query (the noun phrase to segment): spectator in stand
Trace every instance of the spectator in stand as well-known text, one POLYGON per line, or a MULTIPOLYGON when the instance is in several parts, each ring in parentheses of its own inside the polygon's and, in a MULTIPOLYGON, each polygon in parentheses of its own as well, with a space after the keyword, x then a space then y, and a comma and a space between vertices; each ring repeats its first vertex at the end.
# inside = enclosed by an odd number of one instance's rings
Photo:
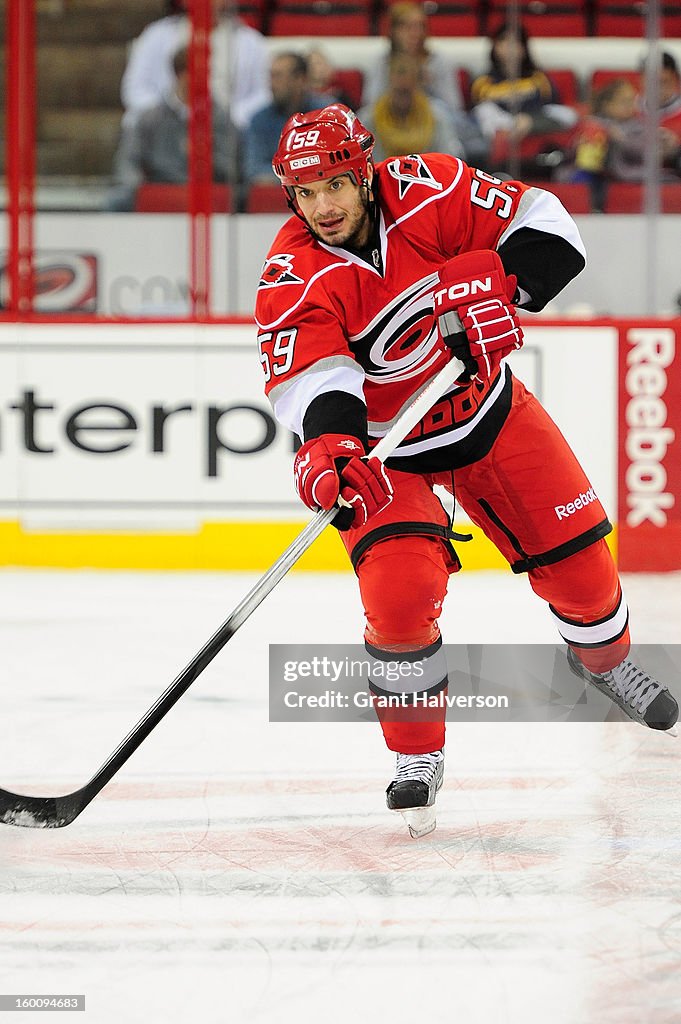
POLYGON ((670 52, 663 52, 661 56, 658 87, 660 137, 663 165, 681 175, 681 74, 675 57, 670 52))
MULTIPOLYGON (((591 105, 592 113, 581 122, 575 139, 573 164, 564 176, 571 181, 584 181, 590 185, 593 209, 603 211, 608 181, 641 183, 645 176, 647 134, 638 92, 630 81, 625 79, 614 79, 595 92, 591 105)), ((660 163, 664 165, 672 161, 679 150, 679 139, 660 116, 659 155, 660 163)), ((660 113, 670 106, 670 98, 660 90, 660 113)), ((662 173, 662 180, 674 180, 671 170, 662 173)))
POLYGON ((292 114, 325 107, 326 99, 312 92, 309 85, 307 60, 303 55, 293 52, 282 52, 273 57, 270 72, 270 84, 272 101, 254 114, 245 133, 245 177, 247 182, 278 183, 272 169, 272 161, 284 124, 292 114))
POLYGON ((359 113, 360 120, 375 137, 374 158, 378 161, 394 156, 431 152, 438 152, 465 157, 464 145, 454 131, 446 109, 442 103, 426 94, 422 85, 422 67, 418 59, 404 54, 398 54, 391 58, 387 91, 370 106, 363 108, 359 113))
POLYGON ((339 102, 353 109, 357 106, 344 92, 334 87, 333 82, 336 70, 326 54, 321 48, 315 47, 307 53, 308 81, 310 90, 324 99, 324 106, 339 102))
MULTIPOLYGON (((211 38, 211 90, 214 101, 230 111, 230 116, 239 127, 245 126, 253 112, 269 100, 268 76, 269 54, 264 38, 258 32, 227 13, 225 0, 212 0, 215 26, 211 38)), ((155 105, 165 97, 173 85, 172 59, 175 52, 189 42, 190 28, 186 0, 167 0, 165 16, 149 24, 134 42, 121 84, 121 98, 125 110, 124 125, 131 123, 139 112, 155 105)))
POLYGON ((484 135, 491 141, 498 132, 517 143, 529 135, 540 135, 572 128, 578 120, 577 110, 562 104, 549 78, 535 63, 530 53, 527 35, 523 27, 503 22, 491 37, 490 71, 474 80, 471 89, 473 113, 484 135))
MULTIPOLYGON (((188 51, 184 46, 173 57, 174 84, 163 99, 154 106, 141 112, 136 119, 124 126, 120 144, 114 159, 114 184, 105 207, 113 211, 128 211, 134 209, 137 188, 144 182, 156 182, 182 184, 188 182, 188 134, 189 108, 187 104, 189 92, 188 51)), ((236 183, 239 179, 239 131, 221 107, 213 105, 213 177, 216 182, 236 183)))
POLYGON ((581 122, 575 139, 573 168, 566 174, 568 180, 585 182, 590 186, 593 209, 603 211, 608 180, 639 182, 643 180, 645 160, 645 125, 640 114, 638 93, 630 81, 623 79, 613 79, 594 93, 591 102, 591 114, 581 122))
POLYGON ((419 62, 422 75, 422 86, 427 95, 440 100, 451 114, 457 111, 463 112, 464 106, 457 78, 457 70, 454 64, 442 54, 431 50, 427 47, 428 33, 427 17, 423 6, 415 2, 400 2, 390 7, 388 36, 390 47, 385 57, 372 65, 365 74, 362 104, 364 108, 371 106, 378 98, 387 92, 392 57, 400 55, 410 56, 419 62))

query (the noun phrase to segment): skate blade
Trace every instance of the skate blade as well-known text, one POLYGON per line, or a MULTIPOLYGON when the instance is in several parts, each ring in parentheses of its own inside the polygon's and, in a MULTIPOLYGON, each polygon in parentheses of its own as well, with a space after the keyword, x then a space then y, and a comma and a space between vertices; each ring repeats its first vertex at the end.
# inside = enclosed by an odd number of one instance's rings
POLYGON ((409 833, 412 839, 416 839, 421 838, 433 832, 436 827, 436 817, 435 804, 430 806, 414 808, 403 809, 398 813, 401 813, 408 827, 409 833))
POLYGON ((664 730, 664 734, 672 738, 678 738, 678 732, 676 726, 672 726, 670 729, 664 730))

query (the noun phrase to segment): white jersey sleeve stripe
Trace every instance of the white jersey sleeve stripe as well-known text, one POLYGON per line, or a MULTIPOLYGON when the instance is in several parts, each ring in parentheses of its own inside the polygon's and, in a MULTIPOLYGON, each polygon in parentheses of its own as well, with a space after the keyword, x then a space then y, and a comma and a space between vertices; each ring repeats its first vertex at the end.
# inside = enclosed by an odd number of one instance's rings
POLYGON ((555 195, 542 189, 532 187, 523 194, 513 219, 498 241, 497 250, 514 233, 524 227, 531 228, 562 237, 586 259, 586 251, 576 224, 555 195))
POLYGON ((303 437, 303 421, 307 410, 314 399, 323 394, 335 391, 342 391, 352 395, 365 402, 363 387, 364 383, 364 372, 357 362, 348 357, 333 357, 316 363, 311 368, 300 374, 290 381, 284 382, 273 389, 269 395, 277 420, 299 436, 303 437))

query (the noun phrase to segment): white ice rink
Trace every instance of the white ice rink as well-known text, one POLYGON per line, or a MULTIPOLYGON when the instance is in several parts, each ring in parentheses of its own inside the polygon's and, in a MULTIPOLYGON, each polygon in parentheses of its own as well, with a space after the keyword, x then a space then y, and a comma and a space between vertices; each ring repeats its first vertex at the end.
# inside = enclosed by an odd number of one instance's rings
MULTIPOLYGON (((350 576, 291 576, 270 596, 110 784, 70 827, 56 831, 0 827, 0 993, 84 993, 90 1024, 206 1022, 288 1024, 432 1024, 677 1024, 681 1019, 681 741, 625 724, 473 724, 449 728, 445 786, 438 800, 438 830, 425 840, 410 841, 400 817, 385 810, 384 791, 394 763, 374 724, 267 724, 267 645, 272 642, 360 642, 362 622, 354 578, 350 576)), ((65 793, 84 783, 252 585, 254 577, 232 575, 0 572, 0 633, 2 657, 0 786, 36 794, 65 793)), ((463 573, 453 579, 442 626, 448 642, 555 642, 549 613, 522 579, 507 574, 463 573)), ((680 642, 681 576, 626 578, 635 642, 680 642)), ((24 1013, 19 1021, 45 1020, 44 1014, 24 1013)))

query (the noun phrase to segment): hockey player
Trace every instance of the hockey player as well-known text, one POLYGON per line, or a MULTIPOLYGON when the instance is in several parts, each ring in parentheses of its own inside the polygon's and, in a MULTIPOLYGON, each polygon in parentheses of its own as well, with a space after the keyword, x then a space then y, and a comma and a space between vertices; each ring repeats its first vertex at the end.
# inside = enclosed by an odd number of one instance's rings
MULTIPOLYGON (((432 487, 443 484, 508 560, 514 573, 527 573, 532 589, 548 602, 574 671, 610 696, 631 718, 654 729, 671 729, 679 710, 668 690, 629 661, 628 611, 605 537, 611 530, 605 511, 565 439, 542 407, 511 372, 504 358, 524 342, 515 307, 537 312, 585 267, 585 252, 575 224, 553 194, 515 181, 502 181, 444 154, 411 155, 372 164, 373 138, 349 108, 336 104, 288 120, 272 165, 294 214, 279 231, 263 268, 255 309, 267 393, 279 421, 303 439, 293 467, 297 493, 310 509, 342 507, 335 520, 358 578, 366 618, 365 645, 375 660, 418 662, 413 684, 370 683, 373 694, 442 692, 447 682, 438 621, 450 574, 460 569, 447 516, 432 487), (467 370, 382 467, 370 450, 413 397, 453 354, 462 360, 467 370), (575 509, 568 515, 557 515, 557 505, 575 509)), ((434 829, 434 801, 443 776, 444 710, 422 714, 377 710, 387 746, 397 754, 396 773, 387 790, 388 808, 402 810, 414 836, 434 829)))

